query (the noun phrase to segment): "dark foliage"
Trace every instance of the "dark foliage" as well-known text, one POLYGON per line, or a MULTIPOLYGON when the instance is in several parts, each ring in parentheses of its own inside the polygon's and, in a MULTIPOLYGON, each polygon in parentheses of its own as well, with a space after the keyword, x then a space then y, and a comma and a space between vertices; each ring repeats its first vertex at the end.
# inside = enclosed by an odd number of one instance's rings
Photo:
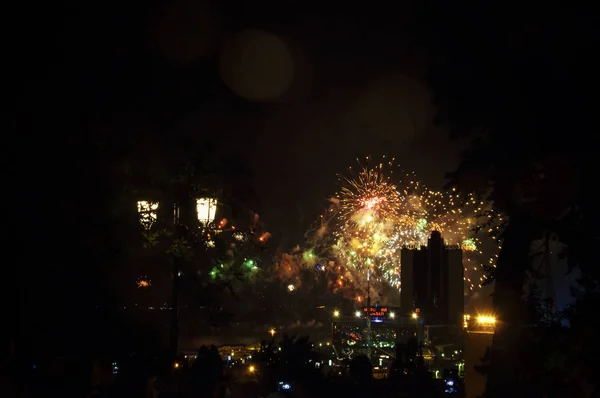
POLYGON ((274 391, 278 382, 283 381, 289 383, 294 383, 319 382, 321 374, 315 363, 318 358, 308 337, 297 337, 284 335, 281 341, 277 344, 274 340, 269 342, 263 342, 260 353, 257 355, 256 360, 262 386, 269 391, 274 391))
POLYGON ((185 396, 193 397, 198 396, 212 396, 219 384, 223 379, 224 364, 215 346, 208 347, 202 346, 199 350, 195 360, 187 372, 184 386, 185 396))
MULTIPOLYGON (((495 281, 494 306, 500 321, 497 328, 489 366, 488 396, 505 396, 535 391, 536 381, 547 377, 556 396, 571 396, 557 384, 559 379, 543 365, 543 354, 529 355, 529 347, 549 347, 557 342, 556 327, 538 323, 521 301, 522 287, 531 263, 529 247, 532 240, 553 233, 568 246, 565 254, 571 266, 580 268, 589 294, 598 280, 597 261, 592 252, 598 241, 598 213, 592 199, 595 195, 594 141, 599 127, 595 111, 600 80, 597 73, 599 60, 594 51, 600 40, 597 16, 580 6, 561 3, 545 4, 542 12, 538 6, 523 4, 517 9, 497 1, 445 3, 435 1, 429 3, 426 13, 430 29, 424 29, 421 36, 428 49, 430 57, 430 80, 439 108, 438 121, 448 127, 454 135, 468 135, 473 140, 457 172, 451 175, 453 184, 464 190, 478 190, 492 199, 495 205, 508 219, 502 239, 502 249, 496 268, 492 270, 495 281), (533 376, 540 368, 545 376, 533 376)), ((562 345, 562 355, 570 355, 571 348, 562 345)), ((542 396, 539 389, 533 396, 542 396)))

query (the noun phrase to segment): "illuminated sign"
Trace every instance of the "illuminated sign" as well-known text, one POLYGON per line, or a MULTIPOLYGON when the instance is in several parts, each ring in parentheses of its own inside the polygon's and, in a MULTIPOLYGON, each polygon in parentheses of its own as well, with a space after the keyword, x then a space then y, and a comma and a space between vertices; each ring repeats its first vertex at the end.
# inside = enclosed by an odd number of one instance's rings
POLYGON ((366 313, 371 317, 385 317, 388 311, 388 307, 364 307, 362 311, 366 313))

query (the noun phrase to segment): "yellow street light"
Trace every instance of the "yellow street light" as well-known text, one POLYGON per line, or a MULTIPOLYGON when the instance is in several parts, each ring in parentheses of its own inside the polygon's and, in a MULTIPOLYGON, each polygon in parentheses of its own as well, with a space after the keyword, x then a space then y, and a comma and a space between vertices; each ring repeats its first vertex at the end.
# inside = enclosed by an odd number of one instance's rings
POLYGON ((356 317, 361 317, 361 312, 360 311, 356 311, 355 314, 356 317))
POLYGON ((269 334, 273 337, 276 332, 275 329, 271 328, 269 331, 269 334))
POLYGON ((477 319, 477 323, 481 325, 493 325, 497 322, 496 321, 495 317, 491 316, 478 316, 477 319))
POLYGON ((334 310, 333 315, 335 317, 339 317, 340 313, 339 310, 334 310))
POLYGON ((411 315, 413 319, 417 319, 418 318, 418 314, 416 313, 412 313, 411 315))
POLYGON ((248 369, 250 373, 254 373, 255 371, 255 367, 252 365, 250 365, 248 369))

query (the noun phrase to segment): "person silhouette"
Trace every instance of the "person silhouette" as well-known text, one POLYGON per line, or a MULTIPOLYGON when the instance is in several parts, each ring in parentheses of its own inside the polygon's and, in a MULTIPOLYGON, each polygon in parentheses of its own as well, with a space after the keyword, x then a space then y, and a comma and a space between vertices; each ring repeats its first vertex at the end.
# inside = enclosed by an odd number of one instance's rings
POLYGON ((203 344, 198 351, 197 355, 188 372, 187 379, 187 388, 190 396, 206 396, 210 390, 209 385, 209 380, 210 376, 208 372, 209 368, 208 359, 209 361, 209 349, 203 344))
POLYGON ((368 357, 364 355, 359 355, 352 360, 349 367, 350 375, 354 382, 362 386, 368 385, 371 381, 373 375, 372 372, 372 365, 368 357))
POLYGON ((373 375, 372 370, 372 365, 368 357, 364 355, 358 355, 350 361, 349 368, 349 374, 351 381, 351 385, 346 386, 348 389, 344 395, 350 397, 372 396, 371 383, 373 375))
POLYGON ((208 353, 208 363, 211 385, 215 386, 221 382, 223 378, 224 364, 222 359, 216 346, 212 345, 211 346, 208 353))

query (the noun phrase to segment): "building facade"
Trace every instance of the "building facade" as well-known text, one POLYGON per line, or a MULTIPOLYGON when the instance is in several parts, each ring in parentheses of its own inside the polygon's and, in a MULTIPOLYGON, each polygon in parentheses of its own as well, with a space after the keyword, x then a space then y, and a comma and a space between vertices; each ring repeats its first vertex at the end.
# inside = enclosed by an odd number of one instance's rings
POLYGON ((440 233, 434 230, 429 238, 427 247, 422 247, 418 249, 403 249, 401 253, 402 270, 401 275, 401 307, 403 313, 418 312, 420 317, 424 317, 426 324, 438 324, 461 325, 463 320, 464 306, 464 270, 462 262, 462 250, 457 247, 446 245, 440 233))
POLYGON ((400 312, 398 308, 376 306, 371 308, 366 307, 358 310, 351 314, 339 314, 332 318, 332 342, 337 350, 351 349, 355 352, 361 352, 367 349, 368 336, 370 332, 370 344, 373 349, 379 349, 383 352, 393 352, 396 343, 406 343, 412 336, 422 340, 422 326, 417 318, 399 316, 400 312))

